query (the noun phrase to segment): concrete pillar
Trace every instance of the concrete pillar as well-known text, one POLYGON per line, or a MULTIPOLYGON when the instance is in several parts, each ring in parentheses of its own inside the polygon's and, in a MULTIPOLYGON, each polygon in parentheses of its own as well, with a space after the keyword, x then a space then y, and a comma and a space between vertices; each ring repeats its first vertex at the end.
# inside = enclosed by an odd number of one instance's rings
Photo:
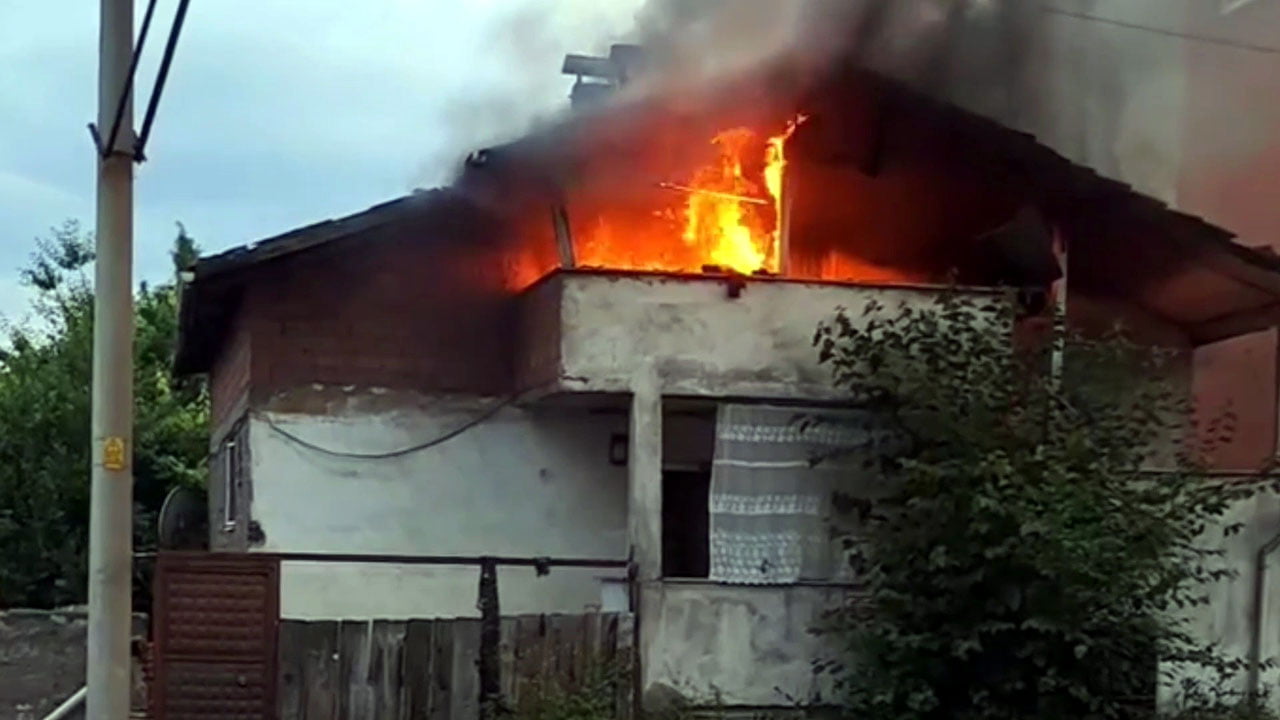
POLYGON ((633 380, 628 453, 628 542, 636 568, 638 581, 645 582, 661 579, 662 497, 662 394, 657 374, 651 364, 646 363, 633 380))
POLYGON ((644 692, 648 686, 647 673, 655 636, 657 614, 660 610, 662 562, 662 399, 660 382, 651 362, 645 362, 633 379, 628 454, 628 541, 635 573, 632 589, 632 608, 636 615, 637 644, 636 691, 640 709, 645 707, 644 692))

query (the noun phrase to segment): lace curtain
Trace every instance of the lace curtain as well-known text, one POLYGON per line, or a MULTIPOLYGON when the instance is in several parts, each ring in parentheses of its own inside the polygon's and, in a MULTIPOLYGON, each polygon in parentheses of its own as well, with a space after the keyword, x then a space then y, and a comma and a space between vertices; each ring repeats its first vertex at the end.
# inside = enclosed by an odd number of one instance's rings
POLYGON ((857 494, 857 484, 875 471, 866 468, 867 451, 875 446, 876 435, 865 414, 770 406, 724 404, 719 408, 709 502, 710 522, 710 580, 736 584, 787 584, 805 580, 849 580, 849 566, 837 535, 844 522, 833 511, 833 497, 837 490, 857 494))

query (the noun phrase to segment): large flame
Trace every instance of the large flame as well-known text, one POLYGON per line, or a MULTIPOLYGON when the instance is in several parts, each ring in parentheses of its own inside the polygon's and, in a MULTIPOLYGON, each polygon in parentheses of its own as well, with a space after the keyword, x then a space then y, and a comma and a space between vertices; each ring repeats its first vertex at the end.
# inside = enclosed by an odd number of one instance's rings
POLYGON ((718 132, 711 140, 715 160, 695 170, 681 182, 663 182, 658 185, 670 194, 672 204, 658 214, 658 223, 671 221, 667 237, 654 236, 654 224, 632 223, 617 209, 595 219, 574 245, 579 265, 590 267, 698 272, 709 266, 746 274, 781 271, 781 241, 787 141, 804 118, 798 116, 776 135, 762 139, 757 132, 742 126, 718 132))
POLYGON ((758 181, 744 174, 744 165, 750 150, 758 146, 755 133, 748 128, 736 128, 719 133, 712 141, 719 152, 718 162, 697 171, 689 184, 690 194, 685 210, 686 224, 683 239, 692 247, 705 249, 708 264, 747 274, 763 271, 777 273, 781 262, 781 235, 786 159, 785 144, 804 117, 800 117, 788 123, 785 131, 766 140, 759 180, 772 202, 762 198, 758 181), (760 211, 762 205, 773 207, 773 218, 765 217, 760 211))
POLYGON ((760 187, 743 174, 743 160, 747 149, 755 139, 755 134, 747 128, 736 128, 721 133, 712 140, 719 153, 717 163, 699 169, 689 183, 690 192, 685 210, 686 222, 683 238, 687 245, 705 250, 706 263, 748 274, 761 270, 777 270, 768 266, 770 257, 775 234, 764 227, 756 212, 744 205, 758 205, 760 187))

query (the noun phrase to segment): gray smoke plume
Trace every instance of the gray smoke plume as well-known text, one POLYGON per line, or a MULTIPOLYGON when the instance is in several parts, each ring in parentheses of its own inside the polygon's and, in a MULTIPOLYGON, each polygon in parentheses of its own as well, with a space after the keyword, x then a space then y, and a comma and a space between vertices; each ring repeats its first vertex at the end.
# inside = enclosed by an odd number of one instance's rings
MULTIPOLYGON (((1037 137, 1072 160, 1134 184, 1149 193, 1169 200, 1174 195, 1178 125, 1167 109, 1179 96, 1177 73, 1182 46, 1156 34, 1120 32, 1095 18, 1108 7, 1094 0, 676 0, 647 0, 636 16, 636 27, 630 39, 650 48, 656 81, 695 87, 718 75, 751 70, 752 66, 781 58, 822 72, 844 65, 873 71, 1037 137)), ((1131 10, 1145 8, 1144 21, 1158 26, 1171 9, 1163 2, 1129 3, 1131 10)))
POLYGON ((489 14, 485 35, 475 40, 476 53, 457 58, 457 67, 440 68, 442 72, 459 79, 456 86, 440 94, 432 116, 424 119, 424 131, 435 135, 438 152, 419 160, 414 185, 433 186, 453 175, 470 151, 510 140, 556 119, 566 111, 570 80, 558 72, 566 52, 604 53, 630 30, 639 0, 601 2, 597 0, 506 0, 498 3, 478 4, 475 11, 489 14))
POLYGON ((1031 57, 1037 37, 1036 3, 1016 0, 649 0, 637 15, 636 40, 650 49, 656 73, 671 80, 701 82, 716 75, 746 70, 753 65, 782 57, 817 69, 840 61, 879 72, 941 98, 958 101, 982 111, 1005 116, 1015 109, 1025 84, 1026 58, 1031 57))
MULTIPOLYGON (((558 73, 565 53, 607 54, 611 42, 630 42, 646 46, 651 74, 631 89, 636 93, 688 91, 697 98, 710 82, 779 60, 820 73, 844 66, 868 69, 1038 137, 1068 157, 1164 197, 1168 167, 1162 153, 1124 151, 1122 143, 1141 148, 1168 145, 1152 118, 1126 119, 1126 98, 1145 87, 1162 87, 1170 42, 1152 48, 1057 12, 1051 4, 1021 0, 619 0, 602 4, 596 0, 525 0, 511 6, 483 44, 492 51, 480 59, 489 69, 485 74, 468 67, 475 80, 442 100, 431 130, 442 134, 442 154, 423 163, 420 179, 439 180, 473 150, 509 140, 563 117, 572 80, 558 73)), ((1070 11, 1094 13, 1095 0, 1057 0, 1070 11)))

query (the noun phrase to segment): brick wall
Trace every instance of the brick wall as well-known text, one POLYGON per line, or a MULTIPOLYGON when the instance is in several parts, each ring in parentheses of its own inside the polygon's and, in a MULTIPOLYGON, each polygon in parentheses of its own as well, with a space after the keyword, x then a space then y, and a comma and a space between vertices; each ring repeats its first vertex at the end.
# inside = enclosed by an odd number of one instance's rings
POLYGON ((350 239, 268 263, 253 271, 238 318, 242 333, 223 350, 230 360, 214 370, 213 382, 230 396, 244 369, 239 360, 247 354, 252 400, 256 402, 285 390, 315 383, 437 392, 506 393, 512 385, 509 297, 504 287, 502 265, 482 235, 471 237, 462 212, 455 218, 427 218, 384 227, 350 239), (252 353, 236 354, 245 334, 252 345, 252 353))
POLYGON ((211 423, 215 440, 220 436, 245 396, 249 387, 251 358, 250 343, 251 337, 248 324, 243 316, 239 316, 232 323, 226 339, 214 362, 210 375, 211 423))

